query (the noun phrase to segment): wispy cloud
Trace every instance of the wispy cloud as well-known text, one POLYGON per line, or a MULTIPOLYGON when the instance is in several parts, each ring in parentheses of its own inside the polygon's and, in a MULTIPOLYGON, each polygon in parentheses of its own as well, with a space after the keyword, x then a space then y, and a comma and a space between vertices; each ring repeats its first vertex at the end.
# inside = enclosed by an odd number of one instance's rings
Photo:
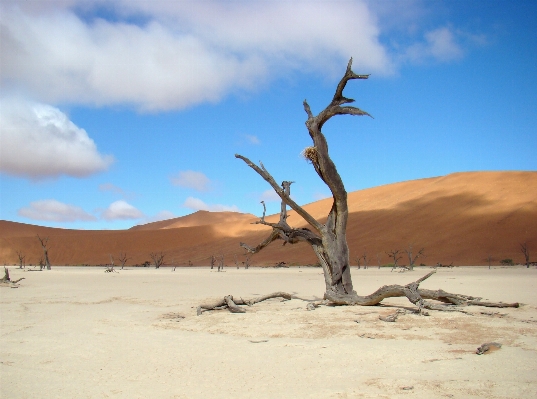
POLYGON ((123 200, 119 200, 112 203, 108 208, 101 212, 101 217, 107 221, 120 220, 141 219, 145 216, 142 212, 130 204, 123 200))
POLYGON ((155 215, 147 218, 146 219, 145 223, 149 223, 154 222, 171 219, 177 217, 173 212, 165 210, 159 212, 155 215))
POLYGON ((281 201, 281 199, 276 192, 272 189, 268 189, 262 193, 259 198, 260 201, 270 202, 275 201, 281 201))
POLYGON ((78 127, 62 112, 57 108, 42 104, 24 101, 12 98, 0 98, 0 133, 1 137, 0 156, 0 171, 4 173, 36 180, 67 175, 75 177, 83 177, 106 170, 114 160, 111 156, 100 154, 94 142, 88 135, 86 131, 78 127))
POLYGON ((244 136, 248 143, 255 145, 259 145, 261 143, 258 137, 254 135, 245 134, 244 136))
POLYGON ((188 170, 186 171, 181 171, 177 174, 169 178, 172 184, 180 187, 193 189, 200 192, 206 192, 211 190, 212 186, 211 181, 206 175, 200 172, 188 170))
POLYGON ((458 59, 464 55, 464 51, 461 45, 457 40, 458 34, 448 27, 443 27, 424 33, 424 40, 408 47, 402 57, 401 59, 416 63, 432 60, 437 61, 446 62, 458 59))
POLYGON ((230 206, 218 204, 208 204, 200 199, 192 197, 188 197, 182 205, 184 207, 196 211, 200 210, 204 210, 214 212, 230 211, 235 212, 240 212, 239 208, 234 205, 230 206))
POLYGON ((18 215, 30 219, 40 221, 65 222, 88 221, 94 221, 98 219, 78 206, 63 203, 53 199, 48 199, 31 202, 29 206, 18 209, 18 215))

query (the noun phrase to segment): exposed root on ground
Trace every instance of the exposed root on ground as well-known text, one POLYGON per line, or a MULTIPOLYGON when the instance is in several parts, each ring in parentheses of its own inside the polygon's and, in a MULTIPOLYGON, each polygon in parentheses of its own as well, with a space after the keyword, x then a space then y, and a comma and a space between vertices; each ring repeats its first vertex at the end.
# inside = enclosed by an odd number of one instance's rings
POLYGON ((14 288, 18 287, 18 285, 17 283, 23 279, 24 279, 24 277, 13 281, 14 280, 11 280, 9 275, 9 271, 5 266, 4 268, 5 273, 4 277, 0 280, 0 285, 5 286, 13 287, 14 288))
MULTIPOLYGON (((501 308, 511 307, 516 309, 520 306, 518 302, 513 303, 493 302, 482 302, 482 298, 459 294, 448 293, 441 289, 437 290, 419 289, 419 284, 434 274, 436 269, 416 281, 404 286, 398 285, 383 286, 373 293, 367 296, 360 296, 355 293, 342 295, 342 294, 326 291, 323 301, 310 302, 306 310, 312 310, 321 305, 335 306, 339 305, 368 306, 379 305, 385 298, 407 297, 409 301, 418 307, 417 313, 427 315, 425 309, 443 311, 455 311, 464 312, 460 307, 471 306, 479 306, 501 308)), ((203 311, 225 309, 233 313, 245 313, 245 309, 238 305, 251 305, 268 299, 280 297, 289 300, 293 298, 289 293, 277 292, 248 300, 234 298, 230 295, 212 304, 202 304, 196 309, 199 316, 203 311)))

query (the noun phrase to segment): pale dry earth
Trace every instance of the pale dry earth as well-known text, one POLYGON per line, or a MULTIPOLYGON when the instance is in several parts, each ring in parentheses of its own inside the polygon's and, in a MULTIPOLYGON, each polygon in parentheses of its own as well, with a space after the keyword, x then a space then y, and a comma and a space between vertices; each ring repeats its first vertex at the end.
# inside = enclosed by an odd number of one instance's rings
MULTIPOLYGON (((394 323, 381 322, 378 316, 391 313, 397 308, 413 309, 412 305, 402 298, 386 300, 385 306, 365 307, 321 307, 313 311, 306 311, 308 300, 318 299, 325 288, 320 268, 260 269, 238 270, 229 266, 222 274, 205 268, 161 269, 131 268, 110 274, 97 267, 53 267, 53 271, 33 272, 10 268, 12 280, 25 276, 17 289, 0 287, 1 302, 0 398, 432 398, 537 398, 537 268, 465 268, 442 269, 423 283, 422 287, 480 296, 493 301, 520 302, 525 304, 519 309, 465 308, 468 313, 431 312, 430 317, 404 314, 394 323), (286 291, 301 299, 265 301, 248 308, 246 314, 232 314, 225 310, 208 312, 196 317, 196 308, 200 303, 229 294, 246 299, 275 291, 286 291), (474 350, 485 342, 500 342, 503 348, 479 357, 474 350)), ((429 267, 403 273, 373 268, 365 270, 352 269, 355 287, 360 294, 368 294, 384 284, 406 284, 429 272, 429 267)))

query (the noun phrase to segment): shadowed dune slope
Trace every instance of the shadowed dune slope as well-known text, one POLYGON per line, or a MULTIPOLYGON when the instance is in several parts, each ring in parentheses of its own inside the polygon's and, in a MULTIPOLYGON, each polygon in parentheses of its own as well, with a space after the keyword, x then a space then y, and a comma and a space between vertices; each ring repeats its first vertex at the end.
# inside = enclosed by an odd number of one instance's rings
MULTIPOLYGON (((439 177, 397 183, 349 193, 349 221, 347 233, 352 265, 356 265, 356 258, 366 255, 368 265, 386 264, 392 262, 384 252, 399 249, 404 256, 399 263, 408 264, 408 258, 403 251, 411 246, 414 254, 423 246, 426 257, 417 259, 417 264, 433 265, 437 263, 461 265, 485 265, 490 255, 493 265, 506 258, 522 263, 524 259, 520 249, 520 243, 527 241, 534 261, 537 253, 537 172, 465 172, 439 177)), ((104 264, 109 262, 109 253, 117 257, 122 250, 130 258, 127 264, 138 264, 150 259, 150 252, 164 252, 166 264, 186 265, 190 260, 196 265, 209 265, 211 254, 219 257, 224 253, 226 266, 234 266, 236 255, 238 263, 244 261, 243 250, 238 246, 241 241, 255 246, 269 234, 269 227, 252 224, 256 219, 254 215, 229 212, 214 213, 200 211, 190 215, 118 231, 82 231, 47 228, 0 220, 0 261, 12 264, 17 262, 16 249, 25 252, 27 264, 38 262, 42 254, 35 235, 49 236, 49 257, 55 265, 104 264)), ((252 257, 253 265, 269 265, 283 261, 289 264, 312 264, 317 261, 308 244, 282 246, 280 240, 252 257)), ((322 222, 331 207, 331 198, 303 206, 307 211, 322 222)), ((299 217, 291 211, 289 221, 291 225, 301 226, 299 217)), ((266 219, 272 221, 277 220, 277 214, 266 219)))

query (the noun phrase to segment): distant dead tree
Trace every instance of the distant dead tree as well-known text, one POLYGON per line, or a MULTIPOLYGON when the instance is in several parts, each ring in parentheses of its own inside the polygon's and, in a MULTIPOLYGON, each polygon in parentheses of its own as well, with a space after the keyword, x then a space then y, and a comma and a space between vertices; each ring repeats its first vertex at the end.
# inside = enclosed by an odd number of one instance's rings
POLYGON ((216 262, 216 257, 213 255, 211 255, 211 269, 213 269, 216 262))
POLYGON ((398 248, 397 250, 393 250, 386 252, 387 255, 394 260, 394 265, 392 269, 392 271, 396 269, 398 266, 398 261, 404 256, 400 255, 399 255, 401 251, 398 248))
POLYGON ((486 259, 488 263, 488 268, 491 269, 491 263, 493 259, 492 255, 489 254, 486 259))
POLYGON ((244 263, 245 265, 245 269, 249 269, 251 260, 251 255, 249 252, 246 256, 246 259, 244 263))
POLYGON ((362 257, 357 257, 356 260, 357 265, 357 269, 360 269, 361 267, 361 263, 362 257))
POLYGON ((525 259, 525 264, 528 269, 530 266, 530 254, 527 242, 525 241, 524 243, 520 243, 520 249, 525 259))
POLYGON ((364 255, 363 253, 362 258, 364 262, 364 269, 367 269, 368 267, 368 258, 366 252, 364 252, 364 255))
POLYGON ((237 269, 239 269, 239 265, 237 256, 238 255, 234 254, 234 261, 237 269))
POLYGON ((408 269, 412 271, 414 267, 416 260, 420 257, 425 257, 424 252, 424 248, 421 248, 414 256, 413 253, 413 244, 410 244, 408 248, 409 249, 404 250, 408 257, 409 263, 408 269))
POLYGON ((224 269, 224 254, 222 254, 220 260, 218 267, 218 272, 223 271, 224 269))
MULTIPOLYGON (((338 84, 334 95, 328 106, 317 115, 313 114, 308 103, 304 101, 303 106, 307 115, 306 126, 313 143, 303 151, 303 155, 313 166, 316 173, 331 191, 333 202, 326 219, 321 223, 293 200, 290 195, 291 181, 284 181, 279 185, 261 162, 258 166, 242 155, 236 154, 235 157, 242 160, 272 187, 281 200, 281 210, 279 219, 276 223, 265 221, 265 213, 256 223, 273 228, 267 238, 255 247, 240 243, 249 253, 256 254, 275 240, 283 240, 284 244, 308 243, 316 255, 323 270, 325 285, 324 299, 316 305, 353 305, 370 306, 378 304, 384 299, 392 297, 404 297, 417 306, 420 313, 425 309, 444 310, 453 310, 454 306, 480 305, 478 306, 518 307, 520 304, 486 303, 465 295, 451 294, 441 290, 434 291, 419 288, 420 283, 434 274, 436 270, 407 285, 385 285, 370 295, 362 296, 354 292, 350 269, 349 250, 346 236, 346 232, 349 213, 347 195, 342 179, 328 152, 328 144, 321 128, 335 115, 370 115, 357 107, 347 105, 355 101, 344 96, 343 92, 348 82, 355 79, 367 79, 369 75, 359 75, 352 72, 352 58, 348 64, 344 75, 338 84), (308 228, 293 228, 288 223, 287 205, 308 223, 308 228), (431 302, 427 299, 432 299, 442 303, 431 302)), ((217 309, 228 309, 232 312, 246 312, 238 305, 251 305, 267 299, 279 297, 289 300, 293 297, 287 293, 278 292, 249 300, 245 300, 228 295, 217 301, 199 306, 197 311, 198 315, 205 311, 217 309)), ((398 252, 393 251, 393 256, 396 263, 398 259, 398 252)), ((281 158, 275 154, 276 162, 281 162, 281 158)))
POLYGON ((19 260, 19 269, 23 269, 23 263, 26 256, 25 255, 22 251, 23 250, 16 250, 16 253, 19 260))
POLYGON ((111 253, 110 255, 109 253, 110 259, 110 265, 107 265, 105 271, 105 273, 118 273, 114 268, 114 258, 111 253))
POLYGON ((44 256, 44 263, 46 266, 46 270, 51 270, 51 266, 48 255, 48 250, 51 248, 47 248, 49 237, 41 238, 38 233, 37 236, 43 250, 44 256))
POLYGON ((127 257, 127 256, 126 252, 120 252, 118 259, 118 260, 121 264, 121 269, 122 271, 127 261, 128 260, 132 258, 127 257))
POLYGON ((381 254, 378 254, 376 255, 378 264, 378 269, 382 268, 381 267, 381 254))
POLYGON ((164 256, 163 252, 154 252, 150 253, 151 260, 152 259, 156 269, 160 268, 164 263, 164 259, 165 255, 164 256))

